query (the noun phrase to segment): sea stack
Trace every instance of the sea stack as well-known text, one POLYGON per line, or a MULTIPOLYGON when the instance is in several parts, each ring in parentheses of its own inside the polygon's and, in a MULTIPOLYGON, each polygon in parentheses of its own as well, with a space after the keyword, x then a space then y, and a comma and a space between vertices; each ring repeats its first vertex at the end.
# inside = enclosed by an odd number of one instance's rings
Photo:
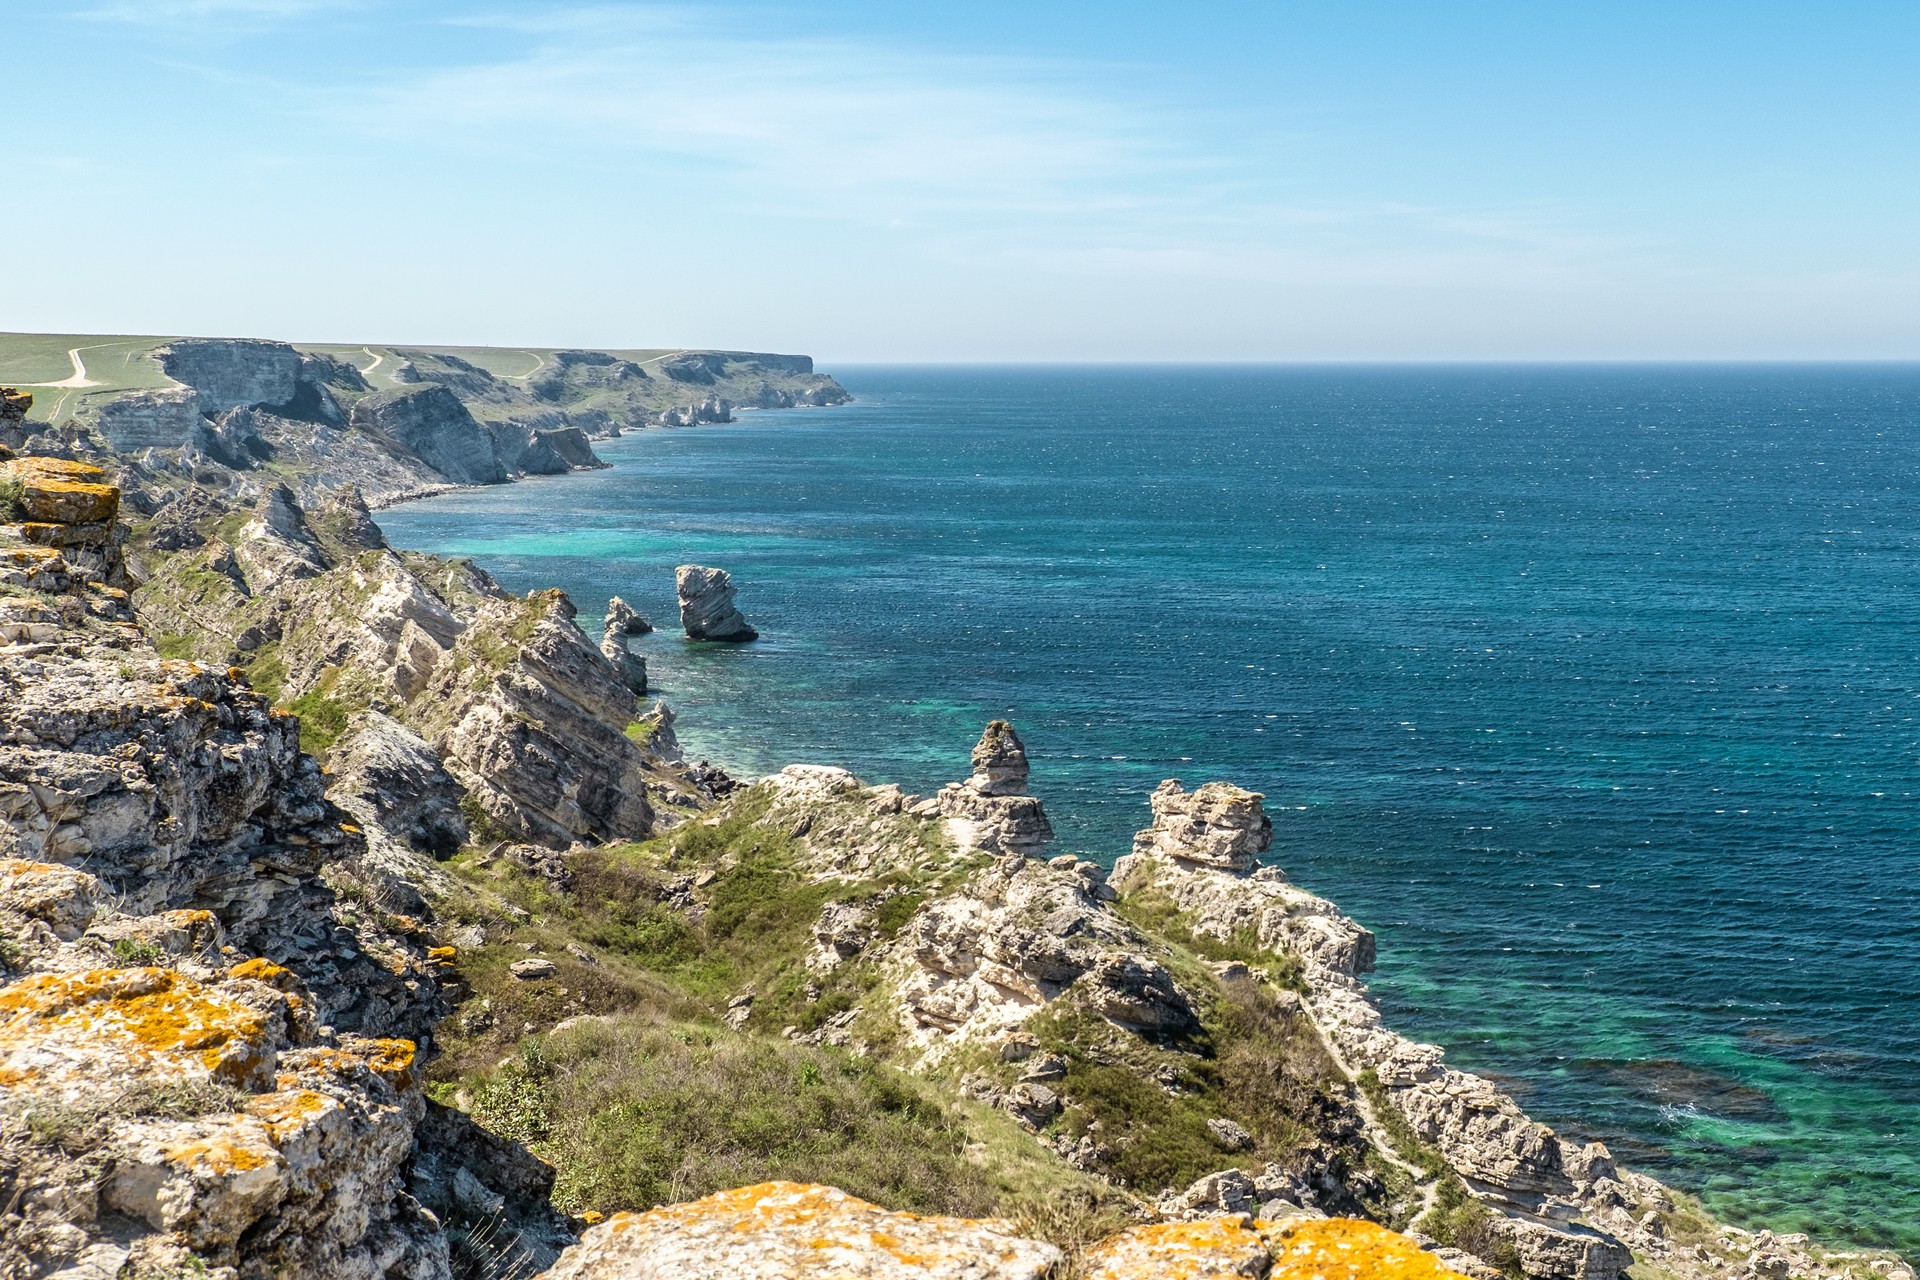
POLYGON ((759 635, 734 605, 735 590, 728 572, 721 569, 683 564, 676 569, 676 586, 682 622, 686 635, 691 639, 746 643, 759 635))
POLYGON ((615 596, 610 601, 604 623, 606 633, 627 636, 648 634, 654 630, 650 622, 619 597, 615 596))
POLYGON ((1054 835, 1039 798, 1026 794, 1029 766, 1024 746, 1011 724, 1001 719, 990 722, 970 756, 974 772, 966 781, 943 787, 937 798, 940 813, 956 823, 955 837, 964 846, 996 853, 1036 854, 1054 835))

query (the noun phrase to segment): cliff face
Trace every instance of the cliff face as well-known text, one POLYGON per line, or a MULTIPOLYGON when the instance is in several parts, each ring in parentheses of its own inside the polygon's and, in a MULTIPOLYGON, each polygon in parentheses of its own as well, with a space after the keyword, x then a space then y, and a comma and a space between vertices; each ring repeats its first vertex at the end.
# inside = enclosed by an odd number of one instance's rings
MULTIPOLYGON (((137 593, 146 625, 211 663, 243 668, 310 720, 309 745, 329 756, 354 757, 367 733, 381 737, 378 756, 425 752, 456 781, 458 811, 502 835, 563 848, 576 841, 645 837, 653 829, 656 801, 673 808, 687 802, 678 769, 641 745, 636 727, 651 723, 619 667, 574 623, 572 604, 557 591, 512 598, 472 565, 396 553, 386 546, 355 492, 344 492, 307 513, 288 490, 263 495, 251 519, 224 539, 195 531, 200 545, 176 552, 137 593)), ((410 814, 398 820, 408 830, 420 829, 422 819, 410 814)), ((438 828, 454 834, 454 823, 435 819, 438 828)), ((418 835, 399 842, 419 849, 418 835)))
POLYGON ((417 1047, 442 1009, 422 945, 408 932, 354 910, 340 896, 364 850, 357 829, 325 801, 319 768, 297 748, 297 725, 231 675, 157 656, 130 618, 110 505, 118 491, 74 465, 56 482, 21 462, 3 465, 27 482, 31 512, 60 534, 23 541, 37 526, 0 526, 0 554, 34 572, 0 592, 0 919, 0 1275, 163 1273, 195 1257, 255 1274, 446 1276, 446 1240, 396 1181, 424 1107, 414 1067, 417 1047))
POLYGON ((447 479, 460 484, 497 484, 509 478, 493 437, 481 428, 457 397, 446 387, 431 385, 418 388, 375 393, 359 401, 353 409, 352 425, 363 432, 391 441, 399 449, 416 455, 447 479))

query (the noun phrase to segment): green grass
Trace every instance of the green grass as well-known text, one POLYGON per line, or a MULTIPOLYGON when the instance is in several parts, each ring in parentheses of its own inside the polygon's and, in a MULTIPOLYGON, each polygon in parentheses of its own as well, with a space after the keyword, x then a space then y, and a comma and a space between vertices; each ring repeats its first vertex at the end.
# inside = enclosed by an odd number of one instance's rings
POLYGON ((525 1142, 558 1169, 554 1202, 564 1210, 639 1210, 772 1179, 826 1183, 892 1208, 976 1216, 993 1211, 997 1198, 988 1175, 965 1158, 966 1129, 926 1085, 894 1069, 841 1052, 685 1024, 664 1026, 628 1021, 615 1026, 592 1025, 545 1042, 529 1042, 527 1052, 492 1075, 474 1094, 473 1116, 491 1130, 525 1142))
POLYGON ((295 700, 288 709, 300 718, 299 736, 302 750, 317 757, 323 757, 345 731, 350 712, 345 704, 315 689, 295 700))

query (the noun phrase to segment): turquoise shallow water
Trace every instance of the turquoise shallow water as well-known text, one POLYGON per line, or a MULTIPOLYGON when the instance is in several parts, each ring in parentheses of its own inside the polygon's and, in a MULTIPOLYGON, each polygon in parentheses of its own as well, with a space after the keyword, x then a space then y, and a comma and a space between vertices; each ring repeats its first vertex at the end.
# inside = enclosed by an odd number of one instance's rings
POLYGON ((1506 1081, 1540 1119, 1588 1135, 1745 1222, 1920 1250, 1920 367, 1838 368, 836 369, 860 401, 842 408, 751 415, 737 425, 637 434, 599 447, 614 469, 432 499, 380 515, 396 545, 475 556, 515 591, 558 583, 595 619, 611 593, 670 623, 673 565, 691 560, 731 568, 763 641, 743 648, 691 645, 667 630, 639 643, 691 749, 741 772, 823 761, 924 792, 959 775, 983 720, 1007 714, 1022 730, 1062 846, 1111 860, 1147 818, 1146 795, 1162 777, 1227 778, 1264 791, 1277 826, 1273 860, 1380 932, 1378 991, 1395 1025, 1506 1081))

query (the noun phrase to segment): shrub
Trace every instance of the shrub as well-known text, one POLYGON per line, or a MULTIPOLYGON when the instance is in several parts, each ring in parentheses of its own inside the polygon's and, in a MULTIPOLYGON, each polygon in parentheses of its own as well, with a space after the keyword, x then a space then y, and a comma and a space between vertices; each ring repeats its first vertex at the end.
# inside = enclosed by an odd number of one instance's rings
POLYGON ((129 968, 167 965, 170 959, 169 953, 152 941, 138 938, 120 938, 113 941, 112 952, 116 964, 129 968))
POLYGON ((690 1025, 645 1024, 635 1021, 581 1028, 503 1067, 475 1091, 474 1117, 492 1130, 524 1141, 558 1168, 554 1202, 565 1210, 643 1210, 761 1181, 782 1179, 830 1184, 891 1208, 976 1216, 993 1211, 997 1196, 987 1174, 967 1159, 965 1126, 923 1084, 893 1069, 837 1051, 690 1025))
POLYGON ((0 520, 11 522, 25 518, 25 485, 20 479, 8 476, 0 476, 0 520))

